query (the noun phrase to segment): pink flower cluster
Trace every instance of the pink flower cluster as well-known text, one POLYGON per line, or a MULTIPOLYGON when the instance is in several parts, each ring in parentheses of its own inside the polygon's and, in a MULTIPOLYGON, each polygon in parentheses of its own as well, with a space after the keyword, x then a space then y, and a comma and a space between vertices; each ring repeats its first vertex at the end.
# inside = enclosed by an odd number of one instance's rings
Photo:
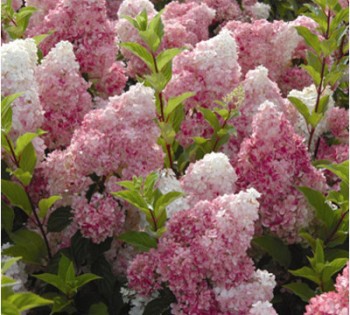
POLYGON ((220 99, 233 90, 239 82, 241 73, 239 65, 237 61, 236 43, 228 31, 224 31, 209 40, 198 43, 193 51, 186 51, 174 58, 172 79, 167 86, 165 92, 167 98, 174 97, 179 95, 189 90, 197 94, 185 102, 186 117, 182 124, 179 139, 183 146, 191 142, 193 136, 204 136, 209 132, 207 123, 204 119, 201 113, 196 110, 197 105, 209 108, 215 107, 214 101, 220 99))
POLYGON ((106 107, 90 111, 85 117, 80 128, 76 129, 70 145, 65 151, 54 151, 48 158, 44 165, 44 171, 49 181, 50 193, 79 192, 89 184, 88 175, 94 173, 100 176, 109 176, 115 174, 125 179, 130 179, 133 175, 144 176, 154 170, 163 167, 163 152, 157 144, 159 129, 153 121, 155 117, 154 92, 151 88, 138 84, 131 87, 129 91, 119 96, 111 97, 106 107))
POLYGON ((242 84, 244 91, 244 103, 238 108, 240 115, 232 120, 232 122, 237 131, 237 136, 231 137, 228 144, 225 146, 224 150, 230 158, 232 164, 236 165, 237 155, 243 140, 251 135, 252 131, 252 122, 254 117, 258 111, 259 106, 265 101, 269 101, 275 104, 278 109, 282 112, 284 112, 291 121, 295 121, 296 117, 296 112, 293 107, 289 103, 289 101, 283 98, 277 84, 269 79, 268 74, 268 70, 263 66, 258 66, 256 69, 248 71, 242 84))
POLYGON ((261 224, 286 241, 292 243, 298 240, 298 231, 309 224, 313 217, 313 213, 302 194, 295 188, 299 186, 306 186, 323 191, 325 187, 325 179, 321 172, 317 170, 312 166, 309 154, 302 138, 296 134, 292 126, 283 113, 279 112, 275 105, 268 101, 261 105, 252 122, 253 131, 252 135, 244 140, 240 149, 236 170, 239 178, 237 184, 241 190, 252 186, 262 193, 260 210, 261 224))
POLYGON ((92 239, 93 242, 97 244, 102 242, 108 237, 120 234, 124 225, 125 217, 124 213, 120 208, 116 200, 115 200, 110 196, 106 196, 96 193, 92 197, 89 204, 85 196, 78 196, 73 198, 72 206, 74 215, 73 219, 79 228, 84 237, 92 239))
POLYGON ((186 2, 191 2, 204 3, 216 11, 216 15, 215 20, 216 23, 221 23, 225 21, 236 20, 248 20, 251 18, 268 18, 269 6, 264 5, 259 3, 255 0, 245 0, 241 1, 231 0, 203 0, 205 1, 197 0, 186 0, 186 2))
POLYGON ((111 95, 120 94, 124 87, 127 79, 124 73, 123 64, 114 62, 117 52, 117 47, 115 41, 115 35, 112 22, 107 19, 105 1, 101 0, 60 0, 53 9, 52 6, 45 18, 31 28, 28 35, 32 36, 49 32, 53 30, 55 31, 42 42, 40 46, 45 56, 55 44, 62 40, 70 41, 73 45, 75 54, 80 66, 81 73, 87 73, 90 81, 95 82, 103 81, 103 84, 97 85, 97 88, 103 97, 111 95))
POLYGON ((335 288, 337 290, 321 294, 311 298, 309 303, 306 307, 306 311, 304 315, 349 315, 349 262, 344 269, 342 273, 337 276, 335 288))
POLYGON ((36 78, 39 86, 40 100, 45 112, 42 128, 48 132, 44 137, 46 144, 50 149, 68 146, 74 131, 81 123, 85 115, 92 107, 91 95, 87 92, 89 85, 80 75, 79 65, 76 61, 72 44, 63 40, 57 44, 45 57, 37 68, 36 78))
MULTIPOLYGON (((191 47, 200 41, 208 39, 208 28, 214 18, 215 12, 204 4, 188 3, 179 3, 175 1, 165 6, 162 16, 162 21, 164 25, 164 36, 159 52, 169 48, 179 47, 191 47)), ((127 16, 136 17, 142 10, 146 10, 149 19, 153 18, 158 13, 154 8, 153 4, 148 0, 125 0, 121 5, 118 12, 119 21, 117 21, 116 28, 119 40, 122 42, 132 42, 143 43, 136 30, 123 16, 127 16)), ((122 48, 121 50, 126 59, 128 59, 128 75, 133 77, 137 74, 141 74, 146 73, 147 69, 143 62, 128 51, 122 48)))
POLYGON ((157 249, 152 249, 147 253, 138 255, 129 267, 128 272, 129 287, 142 295, 148 296, 161 288, 161 284, 165 283, 176 297, 177 303, 172 305, 172 314, 247 314, 254 302, 265 301, 271 300, 273 288, 275 284, 273 275, 259 271, 254 271, 253 263, 246 253, 250 245, 250 241, 254 233, 254 221, 258 219, 258 203, 256 199, 260 195, 253 189, 234 195, 226 195, 218 197, 211 201, 202 201, 196 204, 193 208, 175 213, 167 225, 167 232, 160 238, 157 249), (239 290, 243 286, 249 287, 251 294, 248 299, 245 290, 239 290), (230 295, 235 289, 238 294, 230 295))
POLYGON ((226 24, 224 28, 231 31, 237 43, 239 55, 239 63, 242 68, 243 75, 261 64, 269 70, 269 76, 273 81, 278 83, 285 95, 291 88, 300 88, 310 85, 312 81, 301 68, 291 68, 290 64, 294 58, 302 58, 305 54, 306 47, 304 42, 295 30, 295 26, 302 25, 311 28, 314 24, 304 17, 292 22, 277 21, 271 22, 264 20, 257 20, 250 23, 244 23, 237 21, 231 21, 226 24))

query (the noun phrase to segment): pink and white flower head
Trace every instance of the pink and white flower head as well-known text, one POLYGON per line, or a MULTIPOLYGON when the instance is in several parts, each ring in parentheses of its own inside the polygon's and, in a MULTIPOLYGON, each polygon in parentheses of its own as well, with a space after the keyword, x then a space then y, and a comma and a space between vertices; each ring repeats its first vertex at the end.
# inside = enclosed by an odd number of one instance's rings
POLYGON ((57 44, 44 58, 38 68, 36 76, 38 83, 41 103, 45 111, 43 127, 48 133, 45 137, 46 145, 51 149, 59 147, 65 147, 69 144, 74 131, 81 123, 85 114, 92 108, 91 96, 87 91, 89 84, 81 77, 78 64, 75 57, 72 44, 66 41, 62 41, 57 44))
POLYGON ((221 195, 227 194, 231 194, 235 192, 235 184, 237 177, 235 170, 231 165, 227 156, 222 153, 211 153, 205 155, 203 159, 196 162, 190 165, 181 180, 181 185, 187 196, 186 200, 189 205, 193 207, 198 202, 202 200, 212 200, 221 195))
POLYGON ((238 107, 240 115, 234 118, 233 123, 237 131, 237 136, 231 137, 224 150, 229 156, 232 163, 235 164, 237 159, 237 154, 243 140, 251 135, 252 131, 252 124, 253 118, 256 114, 260 105, 266 101, 269 101, 275 104, 278 109, 286 114, 291 121, 295 121, 297 117, 296 111, 292 108, 290 106, 289 102, 281 96, 280 90, 277 84, 268 77, 268 69, 263 66, 258 66, 257 68, 248 71, 242 84, 244 91, 244 101, 240 107, 238 107))
POLYGON ((258 201, 259 193, 253 189, 235 194, 221 196, 211 201, 202 201, 196 204, 193 208, 175 213, 167 225, 167 232, 160 238, 157 249, 152 249, 147 253, 138 255, 129 267, 128 272, 129 287, 142 296, 148 296, 160 289, 164 282, 176 297, 177 303, 172 305, 172 314, 201 314, 205 312, 212 314, 227 314, 243 296, 233 296, 229 304, 224 293, 244 285, 254 287, 256 296, 252 294, 251 299, 239 307, 243 312, 248 313, 252 305, 260 299, 265 301, 271 298, 274 285, 273 276, 266 272, 254 271, 253 263, 246 253, 254 233, 254 221, 258 219, 258 201), (258 281, 259 285, 253 285, 258 281))
POLYGON ((107 238, 120 233, 123 227, 125 216, 121 209, 120 209, 117 201, 110 196, 106 196, 96 193, 92 197, 89 203, 85 197, 78 196, 73 198, 72 206, 74 215, 73 220, 78 226, 83 236, 91 239, 94 243, 98 244, 102 242, 107 238))
POLYGON ((121 63, 115 63, 115 57, 117 53, 117 47, 115 43, 115 35, 113 23, 107 19, 106 11, 105 0, 60 0, 53 10, 49 11, 41 23, 29 30, 29 36, 33 36, 55 30, 55 32, 46 38, 40 45, 45 56, 55 44, 63 40, 69 41, 73 44, 74 52, 79 63, 81 73, 87 74, 90 82, 97 82, 104 80, 104 76, 111 76, 111 66, 120 67, 119 71, 113 71, 114 80, 110 78, 106 80, 115 84, 113 88, 108 84, 105 90, 103 85, 97 86, 101 95, 112 95, 120 93, 123 89, 127 80, 121 63))
POLYGON ((309 303, 306 307, 306 311, 303 315, 315 315, 313 314, 322 315, 345 315, 349 314, 349 262, 341 274, 338 275, 336 280, 335 291, 327 292, 316 296, 310 299, 309 303))
POLYGON ((309 154, 302 138, 296 134, 293 127, 283 113, 279 111, 273 103, 266 101, 260 107, 253 121, 253 132, 251 136, 243 141, 239 152, 236 170, 239 178, 236 184, 241 188, 255 187, 261 192, 260 221, 263 227, 267 228, 289 243, 293 243, 299 240, 298 231, 302 228, 307 227, 313 218, 313 213, 302 194, 295 188, 299 186, 307 186, 319 190, 324 191, 326 187, 324 175, 312 166, 309 154))
POLYGON ((228 31, 224 31, 209 40, 198 43, 193 51, 186 51, 175 57, 173 65, 173 75, 172 79, 166 87, 165 94, 167 98, 174 97, 190 90, 197 94, 185 102, 186 117, 182 124, 181 131, 178 136, 181 144, 185 145, 191 142, 193 136, 205 136, 208 131, 208 126, 201 113, 195 111, 196 106, 200 106, 212 108, 215 100, 219 100, 234 89, 239 82, 241 73, 237 60, 236 43, 228 31))
POLYGON ((70 193, 79 192, 86 188, 87 176, 94 173, 99 176, 109 176, 116 172, 124 179, 131 179, 133 175, 144 176, 157 169, 161 168, 163 164, 163 151, 157 143, 159 135, 159 130, 154 121, 155 116, 154 91, 150 88, 146 87, 141 84, 136 84, 127 92, 121 95, 110 98, 109 103, 103 108, 90 111, 85 117, 80 127, 75 130, 71 143, 65 151, 55 151, 50 154, 45 166, 49 180, 50 191, 64 190, 60 193, 70 193), (67 175, 62 177, 62 172, 67 175))

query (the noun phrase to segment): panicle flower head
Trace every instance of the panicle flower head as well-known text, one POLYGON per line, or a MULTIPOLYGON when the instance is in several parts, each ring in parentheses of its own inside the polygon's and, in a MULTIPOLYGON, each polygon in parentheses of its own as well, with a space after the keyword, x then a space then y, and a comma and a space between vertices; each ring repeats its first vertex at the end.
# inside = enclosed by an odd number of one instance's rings
POLYGON ((20 135, 27 132, 34 132, 42 125, 44 113, 39 99, 37 81, 36 83, 35 73, 37 65, 37 48, 33 39, 18 39, 14 41, 1 46, 1 83, 2 95, 7 96, 16 93, 23 93, 12 104, 13 118, 11 137, 16 138, 20 135))
POLYGON ((115 57, 117 53, 117 47, 115 43, 115 35, 112 21, 107 20, 105 0, 60 0, 55 7, 48 12, 42 22, 29 30, 29 36, 33 36, 55 30, 55 32, 46 38, 40 45, 45 56, 55 44, 63 40, 69 41, 73 44, 75 56, 80 65, 80 69, 81 73, 86 74, 91 81, 96 82, 103 80, 114 82, 113 88, 107 84, 106 90, 103 85, 98 85, 99 91, 102 95, 113 95, 121 92, 125 85, 127 78, 124 73, 122 64, 118 63, 115 64, 115 57), (110 68, 114 65, 121 69, 112 72, 114 79, 109 78, 105 80, 104 76, 111 76, 110 68))
POLYGON ((182 144, 188 144, 193 136, 204 136, 208 129, 207 125, 201 113, 195 111, 195 106, 200 106, 212 108, 215 100, 221 99, 236 87, 240 79, 240 67, 237 62, 236 43, 228 31, 224 31, 209 40, 198 43, 193 51, 186 51, 175 57, 173 67, 173 75, 172 79, 166 87, 165 94, 167 98, 178 96, 190 89, 197 94, 185 102, 185 109, 187 114, 182 124, 179 139, 182 144))
POLYGON ((236 170, 239 178, 236 184, 241 188, 254 187, 262 194, 260 212, 262 226, 266 227, 291 244, 298 240, 298 231, 309 224, 313 217, 313 212, 309 207, 303 196, 295 187, 300 186, 307 186, 317 190, 324 191, 326 187, 324 175, 312 166, 309 154, 302 138, 296 134, 292 126, 283 113, 279 111, 273 103, 267 101, 260 106, 259 111, 255 116, 253 122, 253 132, 251 136, 243 141, 239 152, 236 170))
POLYGON ((300 86, 302 82, 290 77, 287 83, 286 73, 290 69, 291 61, 295 58, 303 58, 307 49, 303 39, 297 33, 295 26, 302 24, 308 27, 310 23, 306 23, 311 19, 306 18, 306 20, 291 22, 278 21, 270 22, 266 20, 257 20, 250 23, 243 23, 239 21, 231 21, 226 24, 224 28, 230 30, 237 43, 239 56, 238 61, 242 69, 244 76, 248 71, 254 69, 261 64, 269 70, 269 76, 272 80, 280 85, 283 92, 287 94, 290 89, 300 87, 308 86, 311 82, 306 78, 302 79, 304 85, 300 86))
POLYGON ((117 173, 124 179, 130 179, 133 175, 144 176, 163 165, 163 153, 157 142, 159 130, 153 120, 155 116, 154 93, 153 89, 137 84, 120 96, 111 97, 108 104, 102 108, 90 111, 85 117, 80 127, 75 131, 70 144, 65 151, 55 151, 50 154, 44 166, 49 177, 49 188, 57 193, 70 193, 82 191, 89 180, 88 176, 94 173, 99 176, 107 176, 117 173), (60 170, 64 172, 68 176, 62 176, 60 170))
POLYGON ((119 207, 118 202, 110 196, 104 196, 95 192, 88 204, 86 197, 75 196, 73 200, 72 206, 74 214, 73 220, 78 226, 83 236, 91 239, 94 243, 98 244, 104 241, 107 237, 111 237, 120 233, 124 224, 125 216, 119 207))
POLYGON ((49 133, 45 135, 46 145, 51 149, 59 147, 65 147, 69 144, 74 131, 81 123, 85 114, 92 108, 92 103, 90 95, 87 91, 89 85, 81 76, 79 70, 79 65, 75 58, 72 44, 66 41, 60 41, 44 58, 38 68, 36 77, 38 82, 41 103, 45 111, 43 127, 49 133))
POLYGON ((231 165, 227 156, 222 153, 213 153, 215 152, 205 155, 203 159, 196 162, 190 165, 181 180, 181 185, 187 196, 186 199, 190 206, 194 206, 198 202, 202 200, 212 200, 221 195, 226 194, 231 194, 235 192, 235 184, 237 177, 235 170, 231 165))
POLYGON ((172 314, 179 314, 228 314, 228 311, 234 309, 229 305, 238 303, 242 296, 237 295, 231 296, 231 302, 224 300, 217 293, 233 290, 245 284, 247 287, 254 286, 255 294, 251 294, 250 299, 240 307, 242 314, 247 313, 253 304, 261 299, 265 301, 271 299, 274 282, 273 276, 266 272, 254 271, 253 263, 246 253, 254 233, 254 221, 258 219, 258 203, 256 199, 261 195, 253 189, 235 194, 221 196, 211 201, 202 201, 196 204, 193 208, 175 213, 167 225, 167 232, 160 238, 157 249, 152 249, 147 253, 138 255, 129 267, 128 272, 129 287, 144 296, 148 296, 160 289, 162 284, 167 284, 169 288, 176 297, 177 303, 172 305, 172 314))
POLYGON ((232 120, 237 132, 237 136, 231 137, 225 149, 232 163, 235 164, 237 159, 237 154, 243 140, 251 135, 252 131, 252 124, 253 118, 257 112, 260 104, 264 103, 266 100, 274 103, 280 111, 284 112, 291 120, 295 119, 294 109, 290 110, 289 102, 281 96, 280 90, 277 84, 269 79, 268 74, 268 70, 263 66, 258 66, 257 68, 248 71, 242 84, 244 91, 244 99, 243 103, 239 108, 240 115, 232 120))

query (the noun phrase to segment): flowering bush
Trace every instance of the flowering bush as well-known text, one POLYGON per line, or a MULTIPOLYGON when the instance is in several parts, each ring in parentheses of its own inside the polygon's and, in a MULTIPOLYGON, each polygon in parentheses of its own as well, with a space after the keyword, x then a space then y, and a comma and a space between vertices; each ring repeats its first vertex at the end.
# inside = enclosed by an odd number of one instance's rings
POLYGON ((2 1, 1 88, 2 184, 2 314, 9 314, 218 315, 280 315, 297 314, 345 315, 349 312, 348 245, 349 199, 348 34, 348 2, 332 0, 303 1, 305 6, 293 1, 222 0, 218 1, 106 0, 13 1, 2 1))

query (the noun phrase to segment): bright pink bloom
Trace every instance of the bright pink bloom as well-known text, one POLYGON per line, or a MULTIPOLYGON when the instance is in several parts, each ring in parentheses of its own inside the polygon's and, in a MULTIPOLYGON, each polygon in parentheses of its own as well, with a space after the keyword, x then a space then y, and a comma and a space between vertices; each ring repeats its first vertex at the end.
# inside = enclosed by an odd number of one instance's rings
POLYGON ((74 197, 72 205, 74 215, 73 220, 78 226, 83 236, 87 238, 91 238, 93 242, 97 244, 103 242, 107 237, 111 237, 120 233, 123 227, 125 216, 119 206, 117 201, 110 196, 106 196, 96 193, 92 197, 89 203, 87 201, 85 197, 74 197))
POLYGON ((283 113, 279 112, 275 105, 266 101, 260 108, 253 121, 253 134, 243 142, 239 153, 236 171, 239 177, 237 184, 241 188, 255 187, 262 194, 260 212, 260 218, 262 226, 266 227, 283 239, 290 243, 298 241, 298 231, 309 224, 313 218, 313 212, 304 197, 295 187, 302 186, 307 186, 321 191, 325 189, 325 179, 321 172, 317 170, 312 166, 309 154, 302 138, 296 134, 292 126, 283 113))

